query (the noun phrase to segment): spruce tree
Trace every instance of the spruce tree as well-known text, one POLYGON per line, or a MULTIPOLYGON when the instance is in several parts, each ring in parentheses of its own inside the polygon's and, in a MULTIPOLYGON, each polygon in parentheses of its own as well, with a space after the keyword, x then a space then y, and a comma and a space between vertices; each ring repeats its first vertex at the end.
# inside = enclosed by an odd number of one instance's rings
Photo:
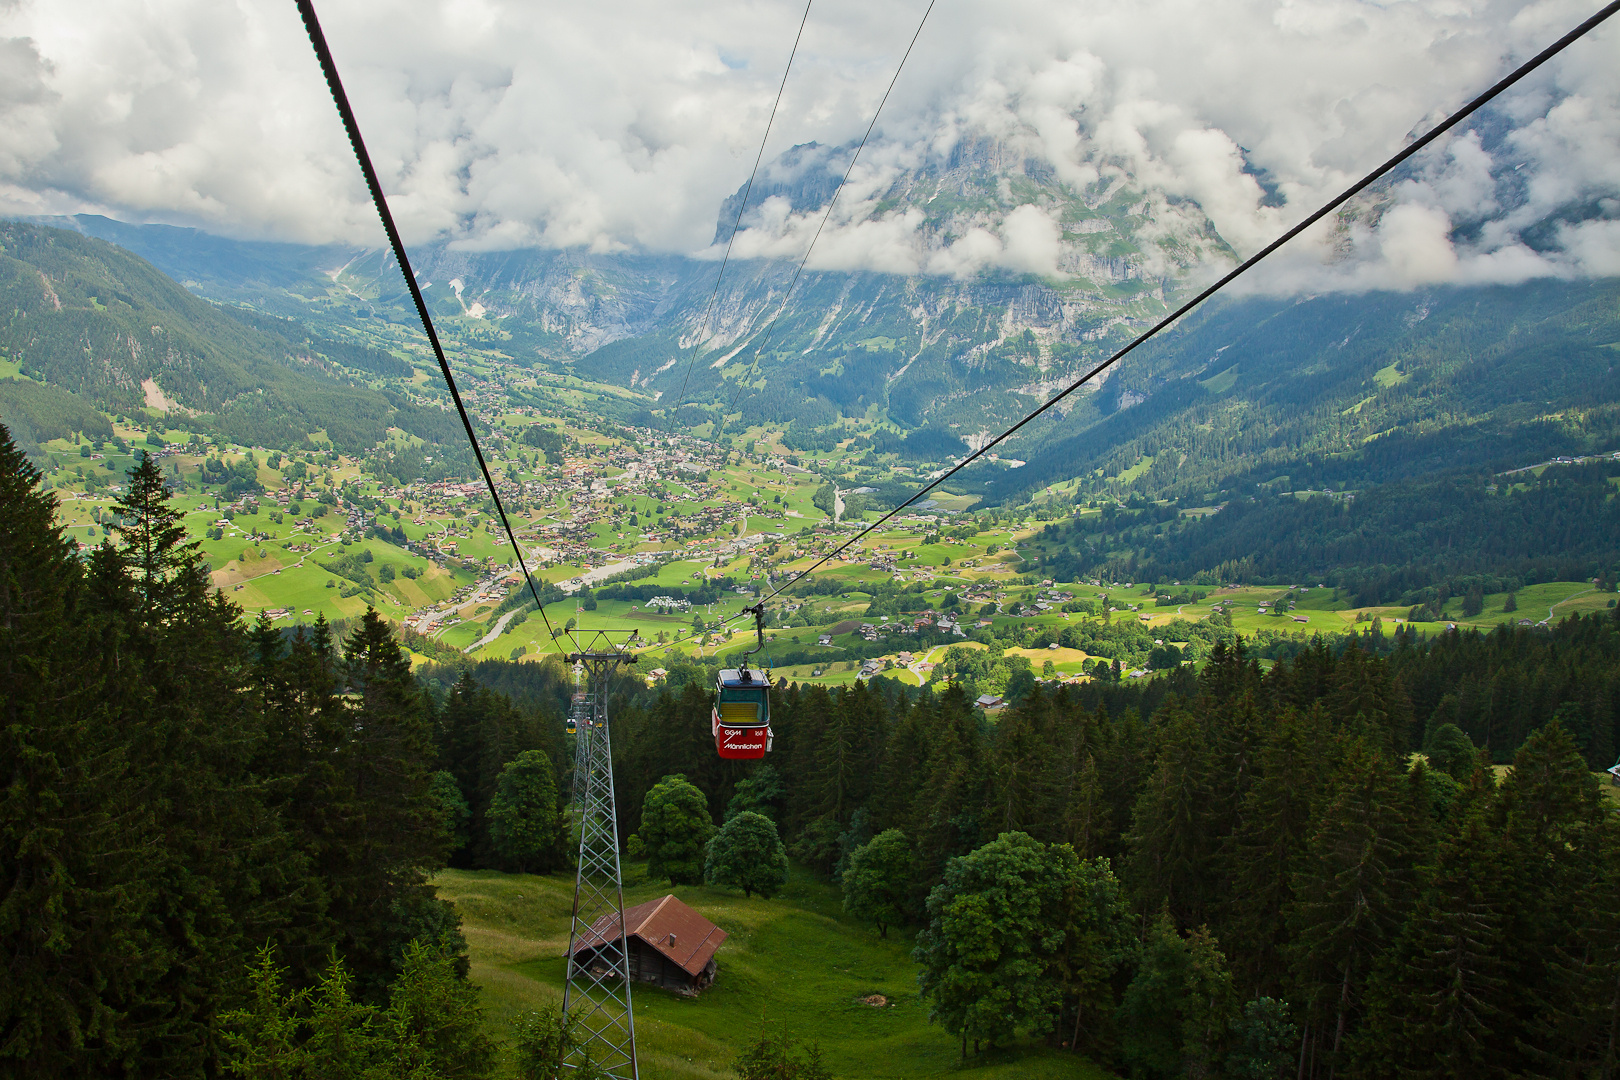
POLYGON ((1341 724, 1374 737, 1376 747, 1386 755, 1403 754, 1410 749, 1414 736, 1411 704, 1402 686, 1392 675, 1386 659, 1370 654, 1353 643, 1344 652, 1335 668, 1326 701, 1329 711, 1341 724))
POLYGON ((152 459, 142 451, 138 464, 129 471, 127 491, 113 505, 121 520, 115 527, 120 537, 119 552, 137 601, 136 615, 147 623, 167 621, 183 608, 196 606, 209 586, 200 562, 200 541, 188 541, 182 514, 171 505, 172 492, 152 459))
POLYGON ((916 843, 919 884, 923 894, 943 877, 949 858, 966 853, 982 844, 985 805, 989 794, 986 760, 989 755, 985 733, 963 689, 954 684, 939 695, 933 713, 932 744, 928 772, 915 783, 915 814, 920 822, 916 843))
POLYGON ((1504 1077, 1519 1074, 1508 988, 1511 973, 1504 959, 1503 941, 1514 858, 1500 836, 1489 826, 1483 798, 1475 797, 1454 815, 1423 893, 1407 919, 1398 941, 1379 961, 1368 988, 1367 1020, 1350 1050, 1358 1072, 1369 1075, 1504 1077))
POLYGON ((873 828, 880 832, 893 828, 912 836, 916 835, 919 822, 916 813, 914 781, 916 777, 926 774, 932 746, 928 721, 932 714, 930 701, 924 697, 908 706, 902 702, 901 711, 892 724, 888 739, 884 741, 876 771, 872 800, 869 807, 873 828))
POLYGON ((1106 800, 1106 793, 1095 754, 1088 754, 1076 775, 1072 777, 1072 792, 1066 800, 1061 832, 1061 840, 1071 845, 1082 858, 1094 857, 1112 848, 1111 814, 1106 800))
POLYGON ((377 996, 402 963, 404 944, 415 938, 434 940, 455 930, 455 918, 448 906, 434 898, 426 876, 445 864, 449 841, 431 786, 434 759, 431 726, 405 654, 380 616, 370 607, 345 643, 342 671, 348 689, 348 725, 354 735, 340 756, 347 780, 354 793, 359 816, 349 827, 345 880, 333 883, 333 915, 345 929, 347 943, 339 948, 354 965, 358 984, 367 996, 377 996))
POLYGON ((1287 950, 1297 992, 1305 1009, 1311 1057, 1325 1067, 1335 1060, 1360 1016, 1362 992, 1374 961, 1398 931, 1411 893, 1411 863, 1406 792, 1400 775, 1381 753, 1359 738, 1349 748, 1315 818, 1305 855, 1294 878, 1293 899, 1286 914, 1292 940, 1287 950))
POLYGON ((1116 720, 1111 719, 1105 708, 1099 704, 1093 721, 1101 733, 1099 740, 1104 749, 1098 760, 1112 819, 1105 845, 1099 853, 1116 858, 1125 851, 1124 836, 1131 825, 1133 812, 1142 787, 1153 765, 1147 727, 1134 707, 1125 709, 1116 720))
POLYGON ((253 660, 250 677, 264 722, 264 737, 253 770, 265 780, 266 803, 284 825, 304 865, 296 910, 290 913, 291 928, 276 936, 280 955, 301 985, 317 979, 343 935, 338 919, 345 909, 331 910, 333 896, 345 893, 350 870, 351 823, 363 814, 345 763, 353 730, 340 695, 330 632, 323 618, 310 630, 299 627, 285 643, 263 615, 249 636, 253 660))
POLYGON ((1129 850, 1123 874, 1140 908, 1151 911, 1165 906, 1181 925, 1192 925, 1203 921, 1205 904, 1212 896, 1216 846, 1211 809, 1215 764, 1208 728, 1191 712, 1172 704, 1162 721, 1156 765, 1141 791, 1126 840, 1129 850))
POLYGON ((155 814, 165 843, 147 856, 144 870, 155 887, 147 916, 162 928, 168 963, 146 1000, 128 1010, 125 1022, 147 1034, 131 1068, 181 1076, 209 1066, 215 1013, 234 990, 253 948, 289 924, 296 912, 304 861, 266 802, 267 792, 252 771, 266 732, 251 689, 251 656, 239 609, 209 586, 196 544, 187 541, 170 493, 154 463, 144 458, 129 474, 129 493, 121 502, 115 565, 102 565, 104 580, 131 603, 106 611, 122 642, 116 662, 135 668, 138 689, 119 703, 130 768, 141 778, 145 803, 155 814))
POLYGON ((1058 786, 1055 719, 1052 702, 1038 683, 1022 701, 1004 714, 995 726, 991 746, 994 792, 990 811, 999 830, 1026 832, 1044 841, 1056 840, 1061 813, 1057 804, 1058 786))
POLYGON ((120 1003, 139 1002, 166 964, 165 949, 146 913, 152 892, 144 853, 162 842, 151 814, 143 809, 139 779, 128 772, 116 703, 132 690, 127 669, 108 663, 103 645, 119 631, 78 608, 83 572, 55 522, 56 498, 40 490, 40 476, 0 425, 0 755, 5 779, 0 798, 0 966, 0 1071, 25 1076, 73 1076, 112 1071, 139 1040, 122 1025, 120 1003))
POLYGON ((1620 939, 1620 916, 1611 886, 1620 842, 1612 812, 1605 809, 1596 784, 1573 740, 1556 718, 1525 741, 1500 789, 1494 811, 1514 871, 1506 880, 1514 889, 1505 903, 1508 919, 1503 934, 1505 962, 1511 966, 1514 1015, 1535 1018, 1518 1036, 1527 1053, 1526 1068, 1573 1073, 1583 1066, 1612 1069, 1618 1057, 1614 1033, 1620 1012, 1620 939))
POLYGON ((1281 994, 1285 972, 1280 953, 1289 940, 1283 916, 1290 904, 1294 879, 1305 853, 1313 800, 1320 786, 1318 779, 1326 763, 1321 758, 1321 731, 1327 720, 1318 703, 1303 716, 1290 709, 1283 713, 1266 737, 1257 759, 1258 779, 1246 795, 1238 815, 1239 825, 1224 841, 1222 859, 1230 884, 1223 919, 1226 937, 1234 944, 1234 964, 1244 981, 1242 986, 1255 997, 1281 994))

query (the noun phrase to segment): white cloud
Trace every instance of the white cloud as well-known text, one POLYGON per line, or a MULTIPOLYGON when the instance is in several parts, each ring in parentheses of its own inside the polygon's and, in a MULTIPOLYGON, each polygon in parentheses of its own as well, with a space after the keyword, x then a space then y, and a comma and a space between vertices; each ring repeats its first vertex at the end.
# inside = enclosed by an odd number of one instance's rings
POLYGON ((1384 215, 1377 231, 1382 255, 1399 284, 1410 286, 1431 284, 1450 280, 1455 274, 1458 260, 1449 238, 1451 222, 1441 210, 1408 204, 1397 206, 1384 215))
POLYGON ((1015 209, 1005 217, 1002 227, 1003 244, 1002 264, 1012 269, 1032 274, 1051 275, 1057 273, 1057 264, 1061 253, 1059 229, 1047 213, 1038 206, 1027 204, 1015 209))
POLYGON ((1561 245, 1580 272, 1594 276, 1620 276, 1620 220, 1587 221, 1574 226, 1565 226, 1560 229, 1561 245))
MULTIPOLYGON (((1066 261, 1051 213, 1016 201, 946 237, 925 235, 917 208, 878 202, 906 171, 988 137, 1009 173, 1030 157, 1076 188, 1125 173, 1152 190, 1166 230, 1193 220, 1174 201, 1193 199, 1237 252, 1247 255, 1480 88, 1590 13, 1584 0, 1406 0, 1148 0, 1124 6, 1057 0, 956 0, 938 7, 812 260, 812 267, 971 275, 989 267, 1053 275, 1066 261), (1287 200, 1273 207, 1261 177, 1287 200)), ((746 178, 802 7, 751 0, 629 0, 577 5, 553 0, 325 0, 321 13, 384 183, 409 240, 449 239, 469 247, 582 246, 597 250, 700 251, 711 241, 717 208, 746 178)), ((0 9, 0 209, 28 213, 86 208, 131 219, 175 221, 235 235, 377 244, 380 233, 292 4, 218 0, 16 0, 0 9)), ((1620 75, 1612 61, 1619 28, 1605 27, 1505 98, 1499 136, 1460 138, 1426 156, 1377 225, 1301 244, 1259 283, 1265 288, 1344 287, 1613 271, 1620 190, 1620 75), (1524 234, 1556 213, 1558 249, 1531 251, 1524 234)), ((817 0, 766 157, 797 143, 847 144, 861 134, 924 5, 817 0)), ((755 209, 737 247, 742 257, 798 258, 820 218, 779 205, 755 209)))

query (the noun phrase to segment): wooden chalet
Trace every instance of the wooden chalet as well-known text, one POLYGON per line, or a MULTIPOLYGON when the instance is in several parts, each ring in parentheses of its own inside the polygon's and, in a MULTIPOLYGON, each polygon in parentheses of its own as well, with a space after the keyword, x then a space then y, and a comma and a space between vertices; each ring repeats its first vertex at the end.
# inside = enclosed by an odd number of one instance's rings
MULTIPOLYGON (((629 942, 629 969, 631 978, 690 996, 699 993, 713 981, 718 967, 714 955, 728 935, 671 894, 624 911, 624 930, 629 942)), ((588 969, 595 961, 607 966, 616 963, 621 946, 616 924, 617 916, 611 913, 602 917, 575 945, 572 955, 575 964, 588 969)))

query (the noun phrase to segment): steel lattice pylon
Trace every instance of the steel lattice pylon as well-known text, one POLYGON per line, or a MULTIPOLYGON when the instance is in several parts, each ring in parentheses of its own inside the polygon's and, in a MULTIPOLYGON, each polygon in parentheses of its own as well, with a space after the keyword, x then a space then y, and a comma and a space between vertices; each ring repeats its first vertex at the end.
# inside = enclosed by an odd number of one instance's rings
POLYGON ((607 702, 606 679, 619 662, 635 659, 623 653, 577 653, 568 658, 575 662, 576 679, 585 675, 587 685, 573 699, 576 732, 574 805, 581 834, 563 1008, 578 1018, 580 1041, 564 1063, 576 1068, 587 1056, 599 1068, 619 1080, 638 1080, 628 956, 624 930, 624 911, 607 702), (585 954, 580 962, 575 959, 576 949, 585 954))

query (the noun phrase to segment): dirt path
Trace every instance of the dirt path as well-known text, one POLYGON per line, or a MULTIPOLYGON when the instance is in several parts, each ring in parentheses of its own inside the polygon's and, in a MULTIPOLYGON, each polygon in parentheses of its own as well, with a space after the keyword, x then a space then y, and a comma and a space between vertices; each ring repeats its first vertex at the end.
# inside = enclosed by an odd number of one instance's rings
POLYGON ((1549 613, 1547 617, 1539 622, 1537 625, 1545 626, 1553 619, 1557 607, 1561 606, 1579 597, 1596 591, 1595 586, 1570 595, 1562 600, 1556 602, 1549 607, 1549 613))

